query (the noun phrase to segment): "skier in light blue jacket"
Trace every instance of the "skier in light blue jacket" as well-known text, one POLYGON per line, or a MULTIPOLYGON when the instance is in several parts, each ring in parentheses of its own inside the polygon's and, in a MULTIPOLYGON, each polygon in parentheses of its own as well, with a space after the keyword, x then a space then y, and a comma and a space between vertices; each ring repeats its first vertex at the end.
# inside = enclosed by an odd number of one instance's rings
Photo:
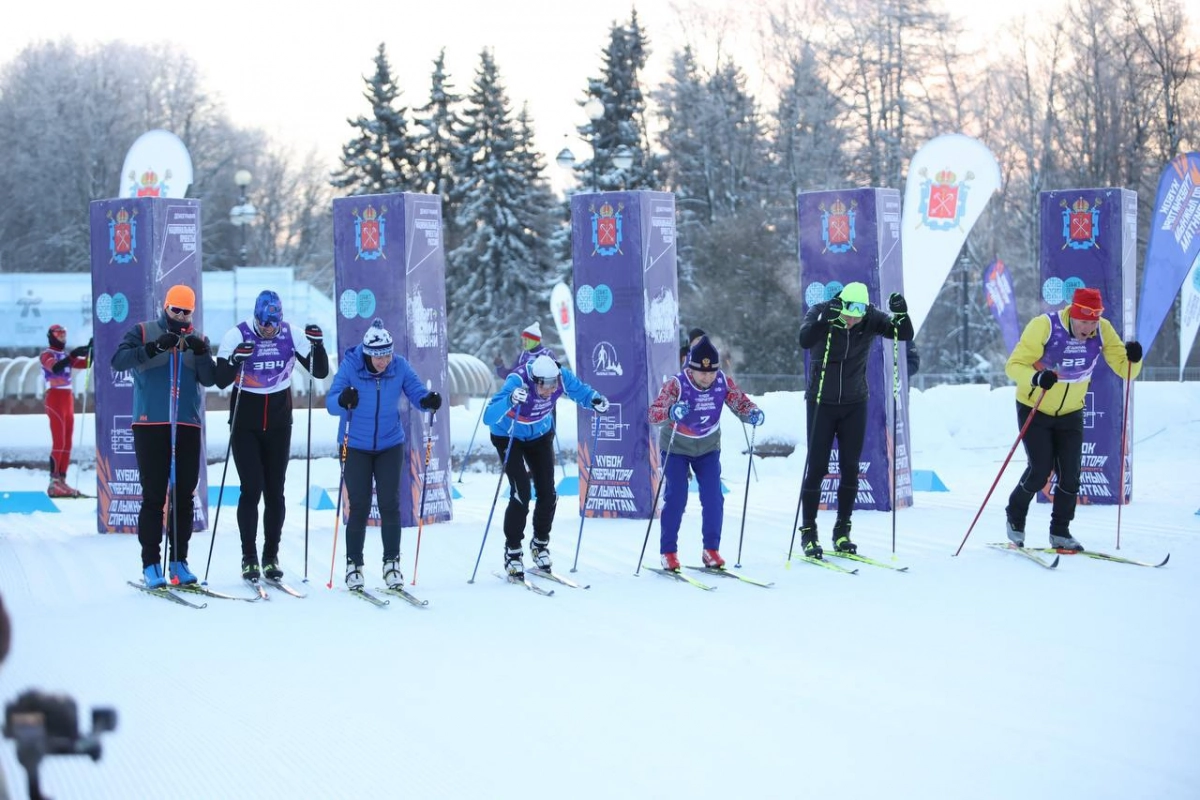
POLYGON ((505 567, 510 580, 519 581, 524 579, 522 542, 531 498, 530 474, 538 495, 533 514, 533 537, 531 543, 531 557, 535 566, 548 572, 552 567, 548 546, 557 500, 554 480, 554 445, 553 412, 558 399, 564 394, 580 406, 604 414, 609 408, 608 399, 581 380, 569 369, 561 367, 548 355, 540 355, 509 375, 501 388, 489 401, 483 416, 510 483, 510 497, 504 520, 504 530, 506 542, 505 567))
POLYGON ((406 359, 393 355, 393 339, 378 317, 364 335, 362 344, 346 350, 326 397, 328 413, 340 416, 339 432, 348 430, 348 444, 345 455, 344 478, 349 510, 346 527, 347 589, 363 589, 364 581, 362 572, 366 522, 370 510, 373 479, 379 508, 383 549, 383 579, 389 588, 398 588, 404 585, 399 563, 401 534, 400 492, 405 436, 400 413, 401 396, 422 410, 437 411, 443 402, 439 393, 427 390, 406 359))

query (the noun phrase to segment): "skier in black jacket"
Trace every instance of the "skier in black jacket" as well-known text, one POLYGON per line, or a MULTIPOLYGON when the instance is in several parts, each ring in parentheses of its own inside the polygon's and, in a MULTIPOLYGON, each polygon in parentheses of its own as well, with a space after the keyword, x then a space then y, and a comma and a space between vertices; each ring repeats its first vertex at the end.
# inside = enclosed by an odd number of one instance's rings
POLYGON ((801 490, 802 519, 800 533, 805 555, 820 558, 824 553, 819 543, 816 522, 822 480, 828 472, 834 437, 838 439, 840 480, 837 496, 837 516, 832 535, 834 548, 841 552, 856 553, 856 545, 850 540, 851 516, 858 489, 858 466, 864 442, 867 417, 868 388, 866 370, 868 357, 874 336, 911 342, 914 332, 904 298, 898 293, 891 294, 888 304, 891 316, 870 305, 867 287, 862 282, 851 282, 831 300, 811 306, 801 326, 799 336, 801 347, 812 352, 807 392, 808 463, 801 490))

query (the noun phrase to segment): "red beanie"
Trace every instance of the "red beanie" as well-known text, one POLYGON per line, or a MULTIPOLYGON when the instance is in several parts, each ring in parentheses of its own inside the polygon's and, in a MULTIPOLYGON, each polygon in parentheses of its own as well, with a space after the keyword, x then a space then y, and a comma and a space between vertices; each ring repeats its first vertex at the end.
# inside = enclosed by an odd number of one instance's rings
POLYGON ((1077 289, 1074 293, 1069 312, 1071 318, 1083 321, 1098 321, 1104 309, 1102 298, 1098 289, 1085 287, 1077 289))

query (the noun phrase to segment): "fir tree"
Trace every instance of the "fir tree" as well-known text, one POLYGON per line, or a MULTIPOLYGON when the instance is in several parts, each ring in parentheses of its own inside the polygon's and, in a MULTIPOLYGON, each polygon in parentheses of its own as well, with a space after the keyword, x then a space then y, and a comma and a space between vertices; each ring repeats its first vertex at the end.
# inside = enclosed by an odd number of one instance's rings
POLYGON ((414 151, 417 161, 415 191, 440 195, 442 203, 443 229, 443 243, 448 253, 458 245, 460 238, 457 227, 454 223, 456 215, 452 199, 455 194, 454 152, 461 123, 456 108, 463 98, 453 92, 453 86, 445 69, 445 50, 442 48, 434 62, 429 102, 414 113, 414 122, 419 130, 414 138, 414 151))
POLYGON ((448 269, 450 341, 453 350, 489 357, 516 332, 543 315, 543 302, 549 277, 538 255, 538 239, 545 235, 536 229, 538 215, 529 188, 532 169, 535 186, 542 181, 536 160, 531 162, 520 154, 526 145, 512 119, 509 102, 491 51, 484 49, 462 117, 463 121, 454 169, 459 178, 453 198, 463 236, 461 244, 450 252, 448 269))
POLYGON ((415 166, 413 159, 413 143, 408 131, 407 108, 397 106, 400 91, 393 79, 385 45, 380 43, 374 60, 376 72, 369 78, 363 78, 366 85, 364 97, 371 106, 371 116, 361 116, 347 123, 358 131, 358 135, 342 147, 341 168, 330 179, 334 188, 348 190, 349 194, 372 194, 410 190, 414 188, 415 166))

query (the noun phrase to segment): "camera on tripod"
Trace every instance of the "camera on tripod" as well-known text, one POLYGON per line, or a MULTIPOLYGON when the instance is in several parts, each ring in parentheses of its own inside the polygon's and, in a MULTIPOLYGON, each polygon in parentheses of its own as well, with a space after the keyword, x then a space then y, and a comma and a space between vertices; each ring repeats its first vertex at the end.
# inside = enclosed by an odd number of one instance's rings
POLYGON ((115 730, 117 721, 116 709, 99 707, 92 709, 92 729, 88 735, 82 735, 79 728, 77 704, 73 698, 65 695, 54 695, 30 689, 5 706, 3 736, 16 742, 18 760, 27 771, 29 782, 29 796, 31 800, 45 800, 40 792, 39 767, 42 758, 51 755, 87 755, 97 762, 101 756, 100 734, 115 730))

